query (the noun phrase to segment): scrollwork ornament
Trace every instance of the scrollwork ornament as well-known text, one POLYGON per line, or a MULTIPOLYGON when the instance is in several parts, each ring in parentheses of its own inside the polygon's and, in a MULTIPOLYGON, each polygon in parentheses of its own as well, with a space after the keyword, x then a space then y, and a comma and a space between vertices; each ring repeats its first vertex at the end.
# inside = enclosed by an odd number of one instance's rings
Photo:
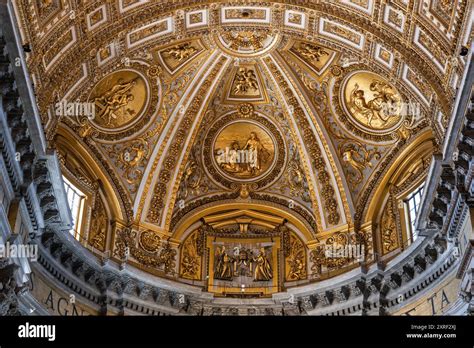
POLYGON ((383 213, 380 226, 382 239, 382 248, 384 254, 389 252, 393 250, 398 246, 398 242, 396 217, 393 205, 393 199, 390 195, 383 213))
POLYGON ((286 278, 288 281, 292 281, 305 279, 307 274, 306 267, 306 254, 305 245, 295 236, 291 233, 289 240, 289 254, 286 259, 286 263, 287 269, 286 278))
POLYGON ((142 248, 148 252, 152 253, 156 253, 158 251, 161 244, 161 239, 158 234, 152 231, 143 231, 142 233, 141 231, 139 238, 139 242, 142 248))
POLYGON ((375 149, 368 150, 367 146, 355 140, 351 139, 345 141, 340 145, 339 150, 340 155, 343 161, 347 164, 346 169, 348 173, 348 182, 354 190, 360 182, 361 183, 364 178, 364 171, 368 168, 372 168, 373 166, 372 160, 378 161, 381 157, 380 152, 375 149))

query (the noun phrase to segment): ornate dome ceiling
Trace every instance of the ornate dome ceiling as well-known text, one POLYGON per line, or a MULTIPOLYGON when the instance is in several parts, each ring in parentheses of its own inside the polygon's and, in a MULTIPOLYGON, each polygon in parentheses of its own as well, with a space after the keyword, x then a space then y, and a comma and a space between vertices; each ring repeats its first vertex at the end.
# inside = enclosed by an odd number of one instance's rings
POLYGON ((237 267, 247 267, 246 260, 264 258, 273 272, 254 272, 255 292, 268 294, 290 287, 331 277, 361 265, 358 257, 332 258, 324 254, 323 245, 363 245, 365 263, 391 259, 408 245, 400 201, 424 180, 431 156, 445 136, 453 99, 466 62, 458 54, 460 46, 472 43, 467 0, 380 1, 376 0, 231 2, 185 1, 26 1, 15 1, 24 43, 29 45, 28 64, 50 146, 58 150, 65 176, 89 195, 81 235, 83 245, 118 262, 126 262, 154 274, 203 287, 218 294, 239 292, 234 283, 237 267), (58 112, 58 106, 94 104, 93 115, 77 108, 72 112, 58 112), (227 252, 233 255, 234 272, 229 272, 218 261, 227 252))

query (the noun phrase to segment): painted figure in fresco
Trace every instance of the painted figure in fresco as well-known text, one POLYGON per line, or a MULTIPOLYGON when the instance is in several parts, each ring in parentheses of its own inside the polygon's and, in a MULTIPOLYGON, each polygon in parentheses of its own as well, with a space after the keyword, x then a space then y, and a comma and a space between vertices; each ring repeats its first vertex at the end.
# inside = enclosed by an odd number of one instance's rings
POLYGON ((270 263, 267 258, 265 251, 266 250, 262 247, 260 250, 259 254, 254 260, 255 265, 254 268, 254 281, 267 281, 272 279, 273 278, 272 269, 270 263))

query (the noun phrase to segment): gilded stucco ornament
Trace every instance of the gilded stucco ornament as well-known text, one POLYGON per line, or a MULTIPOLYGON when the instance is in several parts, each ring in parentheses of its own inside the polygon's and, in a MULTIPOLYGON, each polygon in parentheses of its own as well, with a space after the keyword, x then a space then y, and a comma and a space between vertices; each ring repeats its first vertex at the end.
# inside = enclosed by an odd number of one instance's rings
POLYGON ((288 51, 296 60, 303 67, 308 68, 318 76, 322 76, 328 68, 332 66, 331 64, 335 59, 338 54, 334 51, 311 42, 305 41, 296 41, 291 43, 291 46, 288 51))
POLYGON ((381 153, 375 149, 367 149, 366 145, 353 139, 350 139, 343 141, 339 148, 339 153, 344 163, 345 163, 344 168, 347 174, 347 179, 352 189, 353 189, 364 180, 364 173, 366 169, 372 169, 374 165, 373 162, 377 162, 381 157, 381 153))
POLYGON ((371 239, 367 232, 356 232, 350 231, 344 232, 334 232, 332 235, 319 243, 314 249, 310 251, 311 272, 312 278, 321 279, 330 276, 330 272, 343 268, 356 265, 363 260, 367 260, 370 255, 371 249, 370 245, 371 239))
POLYGON ((254 63, 237 63, 232 69, 230 73, 230 77, 225 87, 226 93, 226 97, 225 102, 229 104, 233 104, 245 102, 249 102, 268 103, 268 97, 258 64, 254 63))
POLYGON ((104 205, 98 193, 95 199, 95 204, 92 210, 91 225, 89 232, 89 242, 93 247, 103 251, 105 251, 108 228, 108 217, 104 205))
POLYGON ((248 57, 256 57, 267 53, 276 47, 279 42, 280 36, 276 31, 271 31, 265 28, 251 28, 247 29, 238 27, 226 29, 214 30, 213 34, 214 40, 217 45, 222 51, 235 57, 243 58, 248 57))
POLYGON ((201 41, 196 39, 194 40, 177 42, 158 49, 154 50, 152 54, 157 62, 159 62, 169 74, 174 75, 181 71, 183 67, 190 62, 195 60, 205 49, 201 41))
POLYGON ((401 140, 407 140, 422 115, 421 109, 417 109, 418 103, 400 92, 401 86, 383 77, 377 72, 371 72, 365 64, 354 64, 344 68, 340 67, 340 74, 335 77, 332 93, 332 100, 335 113, 335 119, 352 135, 362 140, 367 140, 374 142, 392 143, 401 140))
POLYGON ((289 235, 285 241, 286 256, 285 261, 286 273, 286 277, 285 275, 287 281, 295 281, 305 279, 307 276, 306 247, 302 241, 292 233, 288 233, 289 235))
POLYGON ((177 250, 168 242, 164 242, 156 232, 149 230, 140 232, 128 228, 116 229, 116 238, 114 244, 114 255, 124 261, 137 261, 144 266, 164 273, 168 275, 175 275, 176 261, 177 250))
POLYGON ((390 252, 398 247, 398 234, 393 202, 393 197, 389 195, 389 198, 384 209, 382 216, 380 230, 381 230, 382 250, 384 254, 390 252))
MULTIPOLYGON (((337 122, 338 117, 344 117, 343 122, 350 134, 357 135, 358 139, 408 142, 416 131, 411 129, 411 123, 396 114, 390 120, 380 106, 380 100, 388 100, 396 109, 400 93, 411 98, 401 86, 401 75, 394 78, 395 72, 400 73, 405 64, 414 64, 410 68, 420 79, 427 89, 433 88, 440 97, 434 104, 444 104, 451 99, 449 82, 462 72, 461 67, 447 70, 442 77, 431 62, 423 58, 424 54, 405 36, 384 29, 384 23, 371 27, 369 22, 360 11, 351 12, 351 8, 341 3, 309 2, 305 5, 313 10, 298 8, 307 15, 308 26, 304 31, 290 28, 283 23, 283 15, 287 9, 299 9, 289 3, 270 6, 271 24, 247 25, 222 25, 219 21, 219 11, 224 4, 209 5, 209 16, 203 15, 195 23, 208 19, 209 23, 197 28, 187 28, 184 19, 188 11, 196 10, 183 2, 144 2, 132 11, 127 10, 119 16, 119 5, 134 6, 135 1, 119 1, 107 5, 107 12, 120 28, 120 33, 100 29, 89 32, 71 45, 60 45, 64 38, 70 39, 62 34, 72 26, 83 31, 89 30, 82 26, 91 7, 76 7, 76 21, 61 21, 61 7, 67 3, 59 1, 33 1, 34 5, 43 3, 44 7, 30 12, 26 2, 19 4, 19 15, 24 23, 34 23, 35 27, 25 28, 35 49, 29 57, 29 63, 37 82, 35 88, 42 105, 51 104, 50 92, 56 90, 63 96, 73 85, 76 92, 83 89, 88 93, 91 87, 78 84, 84 76, 81 63, 85 63, 88 74, 83 81, 112 76, 115 70, 125 68, 120 63, 128 55, 138 58, 148 57, 145 53, 156 48, 156 52, 162 52, 166 65, 154 60, 152 66, 141 71, 148 81, 161 79, 166 72, 178 72, 185 65, 199 55, 202 63, 207 54, 200 55, 201 49, 211 52, 220 51, 240 59, 245 70, 236 69, 239 73, 232 89, 238 97, 257 93, 257 89, 264 92, 266 87, 245 63, 250 63, 249 57, 280 54, 273 50, 278 40, 298 43, 291 49, 310 67, 324 66, 326 61, 335 53, 346 49, 348 56, 356 52, 334 36, 330 41, 315 35, 314 23, 323 12, 336 22, 341 15, 347 16, 346 26, 367 31, 366 46, 360 54, 366 63, 378 73, 374 78, 378 83, 372 84, 346 78, 352 72, 348 69, 329 64, 328 68, 333 76, 345 81, 348 87, 337 94, 339 106, 344 105, 329 122, 337 122), (184 6, 178 17, 173 17, 176 33, 146 41, 130 49, 125 42, 126 35, 132 29, 168 16, 178 6, 184 6), (394 66, 382 73, 381 64, 370 56, 379 43, 389 48, 396 47, 394 66), (95 54, 89 56, 81 54, 91 49, 95 52, 94 46, 109 47, 107 52, 99 52, 100 60, 110 59, 109 63, 97 68, 89 58, 96 58, 95 54), (57 60, 45 71, 37 51, 57 60), (51 31, 42 25, 54 19, 60 19, 51 31), (198 36, 207 44, 200 48, 194 39, 198 36), (207 41, 216 41, 212 49, 208 50, 207 41)), ((109 158, 101 156, 101 151, 96 148, 92 150, 112 179, 121 199, 125 201, 128 194, 118 183, 117 177, 122 176, 130 185, 130 192, 139 184, 148 156, 154 150, 150 141, 148 150, 144 144, 148 138, 132 137, 135 132, 146 129, 149 124, 145 119, 153 116, 154 110, 150 107, 140 115, 131 116, 126 109, 138 100, 131 100, 126 85, 130 80, 125 79, 117 90, 125 92, 110 99, 112 105, 92 121, 85 118, 79 119, 79 126, 61 121, 76 132, 91 146, 90 138, 100 138, 116 142, 127 136, 126 148, 118 147, 119 169, 125 169, 117 174, 113 165, 107 165, 109 158), (111 112, 116 106, 118 111, 111 112)), ((334 184, 327 179, 332 169, 321 160, 324 150, 317 142, 317 136, 310 134, 308 124, 302 121, 304 116, 285 80, 273 69, 269 75, 274 75, 285 93, 284 97, 293 108, 297 127, 304 130, 304 142, 308 145, 309 161, 322 195, 322 209, 328 216, 329 223, 335 225, 341 221, 334 184)), ((354 174, 353 179, 363 185, 362 177, 369 178, 368 169, 373 165, 375 179, 381 177, 386 166, 398 152, 394 151, 382 165, 371 161, 371 149, 357 146, 335 144, 335 148, 345 162, 341 164, 354 174)), ((166 168, 153 164, 151 172, 159 171, 160 175, 156 185, 149 180, 144 189, 153 193, 150 222, 157 222, 163 211, 162 198, 172 193, 167 181, 178 167, 174 154, 160 150, 158 157, 166 157, 166 168)), ((165 103, 159 103, 159 89, 152 86, 150 105, 160 107, 159 118, 165 123, 184 92, 193 91, 192 76, 177 75, 163 84, 165 103)), ((202 181, 204 173, 195 166, 199 159, 190 158, 184 166, 182 198, 193 194, 200 195, 177 215, 177 219, 193 205, 210 203, 213 198, 207 196, 202 181)), ((302 158, 300 163, 293 161, 281 170, 292 194, 299 195, 309 189, 302 174, 306 159, 302 158)), ((239 196, 244 199, 263 197, 270 204, 287 204, 285 198, 270 197, 266 193, 253 191, 260 188, 246 183, 233 183, 227 187, 236 188, 235 192, 222 194, 221 199, 235 200, 239 196)), ((452 33, 457 36, 461 30, 462 16, 456 17, 454 2, 440 1, 433 3, 433 8, 449 26, 452 18, 452 33)), ((421 37, 422 43, 435 43, 427 49, 449 48, 444 34, 426 31, 431 38, 421 37)), ((229 13, 230 18, 259 18, 261 10, 252 10, 248 9, 235 13, 229 13)), ((379 181, 375 180, 365 187, 358 209, 366 205, 372 191, 379 181)), ((242 104, 239 109, 241 120, 253 118, 254 110, 252 104, 242 104)), ((434 26, 415 9, 411 15, 424 29, 434 26)), ((106 94, 114 90, 101 88, 101 95, 94 96, 102 106, 106 104, 106 94)), ((167 138, 164 143, 178 149, 182 142, 167 138)), ((193 113, 184 116, 191 121, 199 112, 193 106, 193 113)), ((272 177, 271 170, 262 170, 261 177, 272 177)), ((137 85, 131 82, 131 94, 135 97, 137 85)), ((346 35, 336 23, 328 27, 339 29, 339 34, 346 35)), ((109 16, 102 25, 115 25, 109 16)), ((146 243, 149 251, 156 251, 152 243, 146 243)), ((130 219, 134 218, 130 207, 126 212, 130 219)), ((159 135, 162 127, 158 127, 151 131, 159 135)), ((390 54, 382 50, 386 55, 385 61, 390 62, 390 54)), ((458 6, 461 12, 465 7, 465 1, 458 6)), ((203 95, 206 90, 200 90, 196 95, 203 95)), ((131 106, 130 110, 136 111, 140 109, 131 106)), ((263 65, 258 60, 257 69, 263 65)), ((196 61, 196 69, 201 66, 196 61)), ((231 180, 242 181, 235 177, 231 180)), ((406 11, 400 5, 401 12, 406 11)), ((351 181, 351 175, 345 178, 351 181)), ((226 173, 219 172, 220 177, 226 173)), ((182 139, 180 131, 178 138, 182 139)), ((141 203, 140 211, 144 209, 141 203)))
POLYGON ((204 234, 200 228, 192 233, 186 240, 183 244, 181 251, 180 272, 180 276, 184 278, 189 279, 196 280, 201 278, 201 272, 202 258, 204 250, 204 234))
POLYGON ((144 231, 140 233, 139 238, 139 242, 141 247, 148 252, 154 253, 154 252, 158 251, 159 248, 161 244, 161 239, 157 234, 152 231, 144 231))

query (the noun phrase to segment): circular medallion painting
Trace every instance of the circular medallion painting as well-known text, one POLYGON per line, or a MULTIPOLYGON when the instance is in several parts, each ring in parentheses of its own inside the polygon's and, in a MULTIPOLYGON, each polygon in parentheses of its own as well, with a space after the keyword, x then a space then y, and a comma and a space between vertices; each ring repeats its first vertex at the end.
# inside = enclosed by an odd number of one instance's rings
POLYGON ((213 146, 214 162, 219 169, 225 176, 242 180, 249 180, 257 178, 267 173, 274 163, 275 157, 275 146, 274 141, 267 130, 256 124, 248 121, 239 121, 227 125, 217 134, 213 146))
POLYGON ((344 104, 348 112, 350 120, 358 126, 366 131, 381 132, 391 131, 400 124, 402 120, 401 111, 401 105, 402 99, 398 91, 393 86, 380 76, 370 72, 360 71, 349 75, 346 79, 342 89, 344 104))
POLYGON ((112 73, 103 78, 93 89, 88 100, 95 104, 95 116, 92 121, 96 125, 101 128, 109 130, 120 130, 129 126, 137 121, 145 108, 147 101, 148 89, 144 78, 136 72, 131 70, 121 70, 112 73))

